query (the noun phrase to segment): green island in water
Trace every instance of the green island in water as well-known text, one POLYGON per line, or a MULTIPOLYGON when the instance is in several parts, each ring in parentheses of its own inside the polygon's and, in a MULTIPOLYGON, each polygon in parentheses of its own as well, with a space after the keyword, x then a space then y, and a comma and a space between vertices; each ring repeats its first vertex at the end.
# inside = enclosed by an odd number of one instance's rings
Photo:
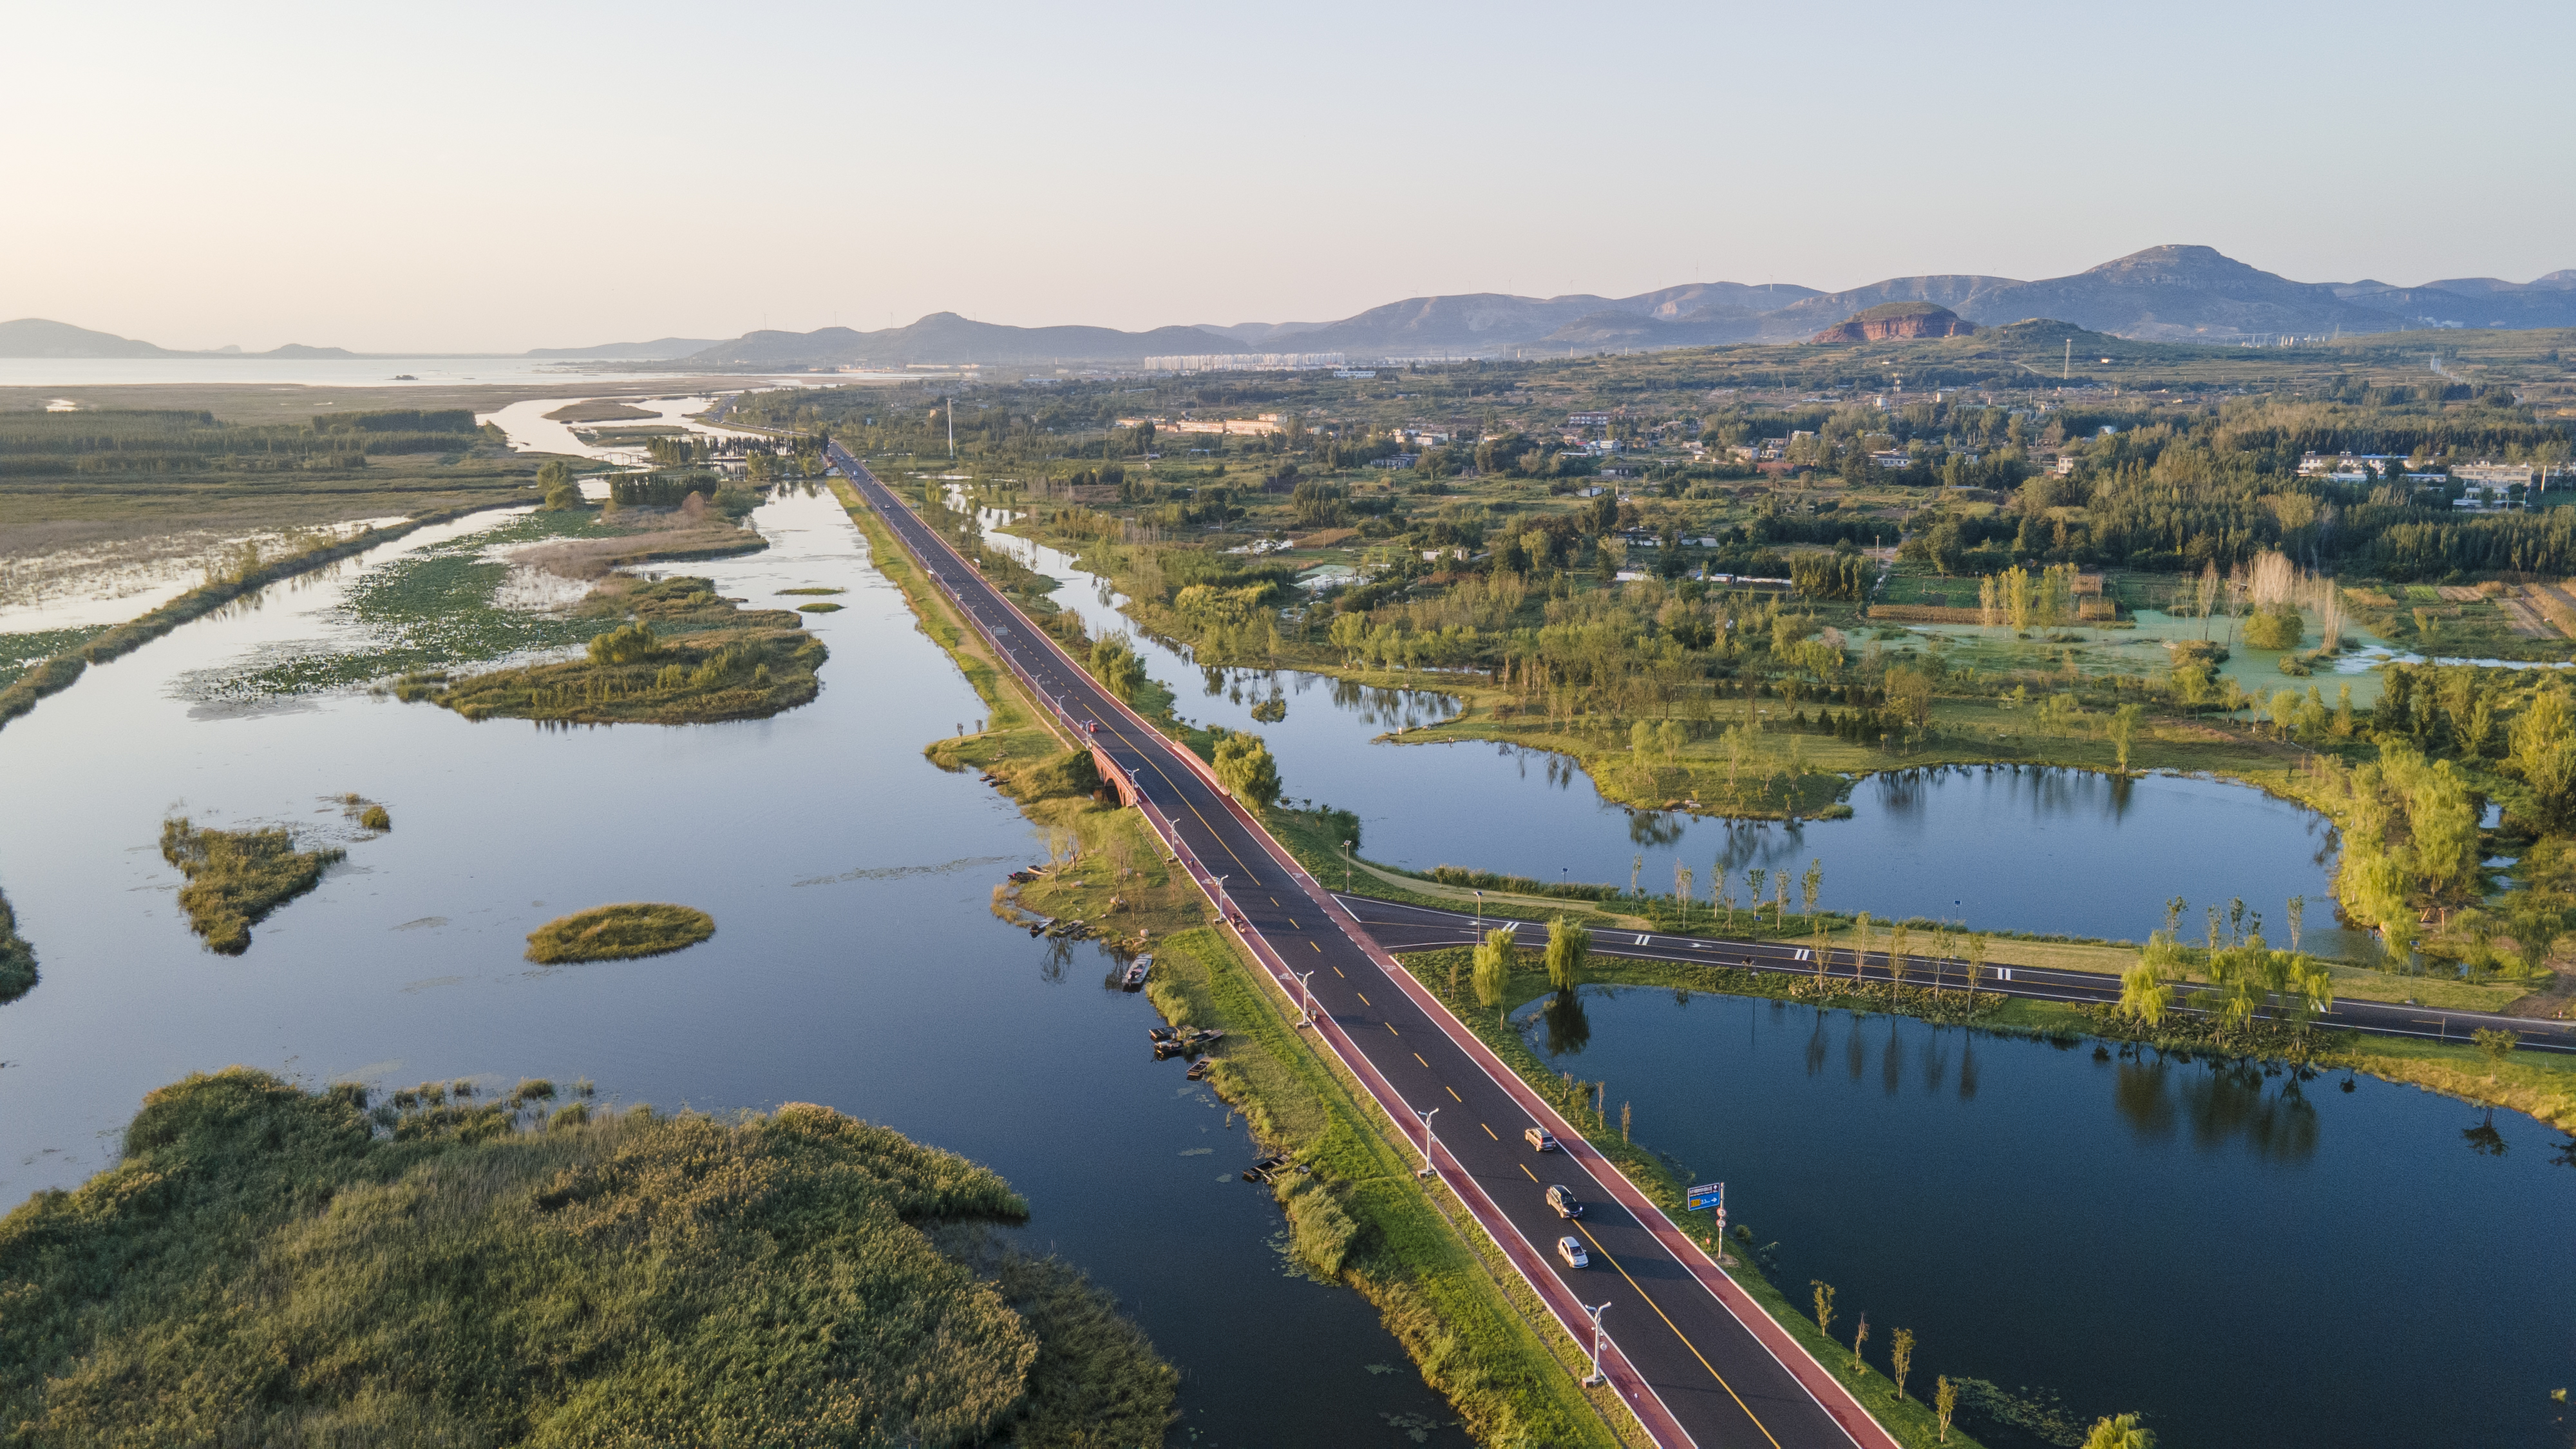
POLYGON ((346 856, 335 846, 299 851, 290 832, 283 827, 231 830, 195 826, 187 817, 165 819, 160 844, 162 856, 186 876, 188 882, 178 893, 178 902, 210 950, 227 955, 241 955, 251 943, 250 928, 287 901, 317 887, 328 867, 346 856))
POLYGON ((33 989, 39 978, 33 946, 17 933, 14 914, 5 897, 0 895, 0 1004, 12 1001, 33 989))
POLYGON ((824 1107, 797 1103, 728 1123, 641 1107, 593 1116, 585 1087, 560 1108, 550 1081, 487 1094, 468 1081, 399 1091, 378 1103, 354 1083, 311 1092, 237 1066, 153 1091, 126 1131, 124 1159, 72 1191, 41 1191, 0 1221, 0 1417, 9 1442, 69 1446, 157 1443, 1077 1446, 1158 1443, 1171 1422, 1178 1375, 1073 1267, 1012 1252, 990 1230, 1025 1220, 1029 1207, 997 1174, 824 1107))
POLYGON ((634 958, 675 952, 710 938, 716 930, 713 918, 706 912, 683 906, 660 903, 622 903, 594 908, 552 920, 528 936, 527 959, 544 964, 634 958))
POLYGON ((459 678, 439 671, 408 674, 393 689, 404 700, 427 700, 475 720, 499 717, 578 723, 693 723, 768 717, 812 700, 820 690, 816 671, 827 656, 825 645, 805 633, 793 610, 740 610, 737 601, 717 595, 710 580, 689 575, 650 581, 614 575, 599 584, 579 607, 582 616, 618 623, 590 639, 584 659, 498 669, 459 678))

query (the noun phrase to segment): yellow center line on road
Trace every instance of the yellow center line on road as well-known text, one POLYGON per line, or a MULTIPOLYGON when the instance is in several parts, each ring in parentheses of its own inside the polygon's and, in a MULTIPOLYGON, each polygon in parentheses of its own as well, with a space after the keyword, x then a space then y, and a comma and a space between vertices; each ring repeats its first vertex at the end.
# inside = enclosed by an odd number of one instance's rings
POLYGON ((1364 993, 1360 993, 1354 992, 1364 1005, 1372 1005, 1365 996, 1364 993))
MULTIPOLYGON (((1335 970, 1337 977, 1342 977, 1347 980, 1346 976, 1337 965, 1331 969, 1335 970)), ((1320 952, 1320 948, 1319 946, 1315 948, 1320 952)))
POLYGON ((1521 1169, 1530 1179, 1534 1183, 1538 1181, 1531 1169, 1525 1164, 1519 1164, 1521 1169))
POLYGON ((1598 1242, 1578 1218, 1572 1224, 1592 1246, 1594 1252, 1610 1263, 1650 1307, 1737 1404, 1775 1449, 1781 1449, 1779 1442, 1733 1388, 1645 1290, 1598 1242))
POLYGON ((1444 1090, 1446 1090, 1452 1095, 1453 1099, 1463 1105, 1463 1098, 1458 1095, 1453 1088, 1449 1087, 1444 1083, 1444 1090))
POLYGON ((1400 1035, 1393 1023, 1387 1022, 1385 1024, 1390 1033, 1400 1035))
POLYGON ((1494 1133, 1489 1124, 1479 1123, 1480 1127, 1487 1131, 1490 1138, 1499 1142, 1501 1140, 1498 1135, 1494 1133))
POLYGON ((1293 929, 1302 930, 1302 926, 1292 917, 1288 920, 1293 929))
POLYGON ((1418 1052, 1414 1053, 1418 1062, 1428 1068, 1428 1063, 1421 1056, 1418 1052))

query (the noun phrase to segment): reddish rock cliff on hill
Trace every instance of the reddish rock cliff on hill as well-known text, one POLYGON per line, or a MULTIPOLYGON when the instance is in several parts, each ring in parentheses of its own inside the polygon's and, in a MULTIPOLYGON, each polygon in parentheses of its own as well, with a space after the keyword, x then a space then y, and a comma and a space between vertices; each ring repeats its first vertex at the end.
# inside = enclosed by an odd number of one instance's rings
POLYGON ((1811 338, 1814 343, 1835 343, 1969 335, 1979 330, 1977 325, 1936 304, 1918 301, 1885 303, 1859 313, 1811 338))

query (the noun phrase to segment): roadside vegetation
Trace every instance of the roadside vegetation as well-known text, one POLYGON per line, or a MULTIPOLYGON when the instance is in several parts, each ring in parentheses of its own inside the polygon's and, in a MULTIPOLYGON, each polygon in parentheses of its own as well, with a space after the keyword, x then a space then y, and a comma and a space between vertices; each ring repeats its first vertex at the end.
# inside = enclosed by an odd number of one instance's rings
POLYGON ((240 956, 251 945, 251 928, 288 900, 318 887, 328 867, 345 858, 346 852, 332 846, 299 851, 290 832, 281 826, 238 831, 196 826, 185 816, 164 821, 160 844, 161 855, 188 879, 178 894, 178 903, 210 951, 240 956))
POLYGON ((408 674, 393 687, 398 698, 430 701, 476 720, 499 717, 580 723, 692 723, 767 717, 812 700, 820 690, 816 672, 829 653, 821 642, 805 634, 794 611, 743 611, 706 579, 687 575, 648 581, 615 574, 596 587, 573 615, 585 630, 617 618, 616 626, 590 635, 584 659, 501 669, 457 678, 439 670, 408 674))
POLYGON ((33 945, 18 933, 14 913, 4 894, 0 894, 0 1005, 15 1000, 34 988, 40 978, 33 945))
POLYGON ((672 953, 713 937, 716 922, 707 913, 690 907, 661 903, 625 903, 598 907, 557 918, 528 935, 527 960, 544 964, 636 958, 672 953))
POLYGON ((1061 1261, 1020 1256, 979 1228, 1025 1221, 1028 1206, 989 1170, 822 1107, 796 1104, 729 1123, 642 1108, 595 1116, 586 1093, 531 1080, 505 1092, 431 1083, 377 1100, 353 1084, 312 1093, 238 1066, 152 1092, 126 1132, 124 1160, 72 1192, 43 1191, 0 1220, 0 1292, 18 1307, 0 1320, 0 1417, 11 1443, 67 1445, 197 1442, 599 1443, 607 1425, 619 1442, 1081 1446, 1159 1442, 1173 1415, 1177 1375, 1099 1291, 1061 1261))

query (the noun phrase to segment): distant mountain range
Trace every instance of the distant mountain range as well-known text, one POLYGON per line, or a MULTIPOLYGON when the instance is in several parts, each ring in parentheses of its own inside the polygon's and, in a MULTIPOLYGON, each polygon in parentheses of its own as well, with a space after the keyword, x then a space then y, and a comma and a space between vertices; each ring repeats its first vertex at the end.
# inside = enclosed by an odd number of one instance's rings
MULTIPOLYGON (((1353 360, 1451 355, 1554 355, 1572 352, 1799 341, 1831 334, 1859 314, 1892 303, 1932 303, 1985 328, 2038 318, 2135 340, 2224 343, 2291 335, 2385 332, 2427 327, 2576 328, 2576 269, 2558 270, 2527 283, 2468 277, 2401 287, 2382 282, 2301 283, 2240 263, 2206 246, 2153 247, 2070 276, 2032 281, 1964 274, 1901 277, 1835 293, 1787 284, 1698 283, 1618 298, 1583 294, 1538 298, 1485 293, 1408 298, 1335 321, 1169 326, 1136 333, 1088 326, 1015 327, 939 311, 906 326, 870 332, 837 327, 802 333, 762 329, 731 340, 678 338, 527 351, 530 358, 665 361, 684 366, 778 368, 976 363, 999 366, 1140 362, 1156 356, 1270 353, 1341 353, 1353 360)), ((0 358, 214 357, 347 358, 368 355, 293 344, 264 353, 178 351, 38 318, 0 323, 0 358)))
POLYGON ((1540 298, 1484 293, 1409 298, 1332 322, 1206 324, 1136 333, 1077 327, 1022 329, 935 313, 910 326, 879 331, 760 332, 678 360, 714 366, 1137 363, 1153 356, 1264 353, 1340 353, 1353 360, 1449 355, 1551 355, 1583 351, 1805 341, 1831 334, 1859 314, 1895 303, 1932 303, 1985 328, 2036 318, 2141 341, 2230 343, 2288 335, 2363 334, 2440 326, 2576 327, 2576 268, 2521 284, 2479 278, 2399 289, 2383 283, 2318 284, 2290 281, 2199 246, 2160 246, 2065 277, 2035 281, 1961 274, 1902 277, 1831 294, 1792 284, 1699 283, 1619 298, 1585 294, 1540 298))
MULTIPOLYGON (((372 357, 422 357, 424 353, 358 353, 347 349, 290 343, 264 352, 247 352, 237 346, 197 351, 167 349, 154 344, 45 319, 25 318, 0 323, 0 358, 41 359, 178 358, 275 359, 362 359, 372 357)), ((679 357, 720 345, 715 339, 664 338, 654 342, 606 344, 598 347, 536 349, 517 355, 535 358, 569 358, 616 360, 653 360, 679 357)), ((451 354, 489 357, 497 354, 451 354)))

